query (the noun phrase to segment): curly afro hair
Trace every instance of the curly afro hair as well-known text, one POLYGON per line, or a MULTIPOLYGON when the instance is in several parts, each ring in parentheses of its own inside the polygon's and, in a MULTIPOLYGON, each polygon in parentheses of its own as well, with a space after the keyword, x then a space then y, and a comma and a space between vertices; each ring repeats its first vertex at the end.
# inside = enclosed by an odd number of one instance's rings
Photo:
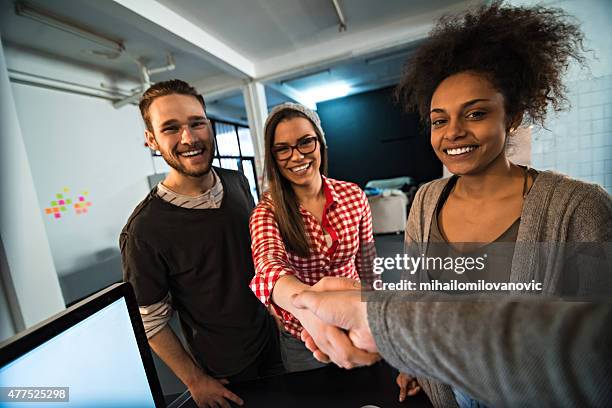
POLYGON ((442 17, 418 51, 406 64, 402 78, 396 92, 397 99, 409 110, 418 110, 424 124, 428 125, 431 99, 436 87, 446 78, 462 71, 473 71, 485 76, 504 97, 506 116, 510 121, 522 114, 525 122, 543 124, 549 103, 557 112, 567 106, 566 89, 561 79, 572 58, 581 65, 585 66, 583 41, 584 37, 577 23, 560 9, 540 7, 517 7, 505 5, 499 0, 489 5, 470 10, 460 15, 442 17))

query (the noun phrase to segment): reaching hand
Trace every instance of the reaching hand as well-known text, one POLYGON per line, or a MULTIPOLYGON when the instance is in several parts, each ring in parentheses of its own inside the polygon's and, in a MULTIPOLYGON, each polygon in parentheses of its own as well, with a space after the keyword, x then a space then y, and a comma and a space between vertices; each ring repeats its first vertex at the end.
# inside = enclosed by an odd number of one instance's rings
POLYGON ((327 330, 323 331, 315 326, 316 334, 309 326, 300 320, 305 329, 302 333, 302 338, 309 350, 313 351, 315 357, 320 361, 325 357, 342 367, 352 367, 372 364, 380 359, 376 345, 367 322, 366 305, 361 299, 361 294, 357 291, 344 291, 322 292, 305 291, 293 297, 293 305, 299 309, 306 310, 328 325, 334 326, 339 333, 344 335, 344 338, 338 338, 338 333, 327 330), (338 328, 348 331, 348 337, 342 332, 338 328))
POLYGON ((396 379, 396 382, 400 389, 399 400, 401 402, 405 401, 406 396, 413 396, 420 392, 421 388, 416 379, 416 378, 400 372, 396 379))
POLYGON ((309 289, 317 292, 336 291, 357 290, 361 289, 361 283, 356 280, 344 277, 336 277, 328 276, 322 278, 314 285, 309 289))
POLYGON ((227 384, 228 380, 217 380, 204 374, 194 385, 190 386, 189 390, 193 399, 199 408, 215 408, 219 407, 226 408, 230 408, 230 404, 226 400, 230 400, 239 405, 243 405, 243 400, 223 386, 223 384, 227 384))
POLYGON ((372 364, 380 359, 379 354, 369 353, 359 349, 354 346, 346 333, 336 327, 325 322, 308 310, 300 310, 296 316, 304 328, 312 337, 313 341, 317 344, 317 350, 313 352, 315 358, 320 361, 325 363, 332 361, 339 366, 348 369, 358 366, 372 364))

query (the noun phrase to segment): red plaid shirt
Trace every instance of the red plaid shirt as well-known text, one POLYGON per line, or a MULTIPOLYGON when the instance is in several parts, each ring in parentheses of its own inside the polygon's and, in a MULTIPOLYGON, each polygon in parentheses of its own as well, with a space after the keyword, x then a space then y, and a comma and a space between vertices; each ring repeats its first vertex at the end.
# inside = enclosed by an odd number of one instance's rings
POLYGON ((278 279, 284 275, 295 275, 301 282, 312 286, 325 276, 340 276, 359 280, 359 272, 365 270, 365 258, 374 246, 370 208, 364 192, 355 184, 323 177, 323 188, 326 200, 321 225, 312 214, 300 206, 300 212, 304 221, 305 231, 310 247, 310 255, 305 258, 296 255, 286 249, 273 211, 273 204, 270 197, 266 194, 254 210, 250 218, 250 229, 252 241, 252 253, 256 272, 250 286, 258 298, 267 306, 271 305, 284 322, 285 329, 294 336, 299 337, 302 327, 299 321, 290 313, 271 302, 271 293, 278 279), (332 240, 330 247, 326 244, 324 228, 332 240))

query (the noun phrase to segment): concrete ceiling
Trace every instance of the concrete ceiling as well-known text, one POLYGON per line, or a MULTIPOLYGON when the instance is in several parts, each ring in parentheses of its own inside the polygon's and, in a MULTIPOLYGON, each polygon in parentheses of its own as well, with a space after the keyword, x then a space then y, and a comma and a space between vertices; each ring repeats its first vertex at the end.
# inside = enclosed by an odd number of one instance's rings
POLYGON ((120 40, 126 49, 119 55, 109 54, 108 49, 81 37, 15 14, 15 0, 0 0, 0 29, 4 45, 65 60, 135 81, 139 81, 138 59, 151 68, 165 65, 168 54, 176 60, 176 70, 156 74, 150 78, 153 82, 179 77, 192 83, 211 100, 209 106, 227 110, 227 116, 242 120, 245 115, 240 88, 247 80, 258 80, 266 85, 268 104, 272 106, 285 100, 307 101, 308 91, 326 84, 342 83, 348 86, 350 94, 396 84, 403 64, 439 15, 464 9, 470 2, 456 0, 339 0, 347 25, 347 31, 338 31, 339 21, 331 0, 59 0, 48 1, 36 0, 29 3, 74 24, 104 36, 120 40))
POLYGON ((338 32, 338 20, 332 2, 328 0, 222 0, 212 1, 190 0, 157 0, 162 4, 176 11, 194 24, 223 39, 226 44, 257 64, 270 58, 282 56, 299 50, 303 48, 322 44, 334 39, 349 37, 357 33, 374 29, 417 16, 426 16, 433 11, 442 10, 459 2, 455 0, 384 0, 380 1, 364 0, 349 0, 339 1, 348 26, 346 31, 338 32))
POLYGON ((149 67, 165 66, 167 54, 172 54, 176 62, 176 70, 158 74, 151 79, 156 81, 179 77, 184 78, 189 81, 196 81, 206 77, 225 76, 228 72, 204 57, 200 49, 175 35, 111 1, 79 0, 58 0, 36 3, 41 8, 102 35, 122 41, 126 51, 114 59, 109 49, 94 42, 28 18, 16 15, 13 0, 0 0, 0 24, 3 43, 10 46, 57 57, 136 80, 139 80, 139 71, 135 60, 140 59, 149 67))

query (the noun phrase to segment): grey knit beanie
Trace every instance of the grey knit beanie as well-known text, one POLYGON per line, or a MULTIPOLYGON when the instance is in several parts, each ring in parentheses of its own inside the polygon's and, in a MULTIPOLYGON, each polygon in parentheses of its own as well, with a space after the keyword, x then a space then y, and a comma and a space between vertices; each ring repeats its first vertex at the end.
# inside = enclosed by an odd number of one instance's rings
POLYGON ((308 117, 313 123, 320 134, 322 139, 322 143, 326 148, 326 141, 324 132, 322 128, 320 119, 318 115, 315 111, 308 108, 300 104, 290 102, 286 102, 276 106, 272 110, 269 114, 266 120, 265 125, 264 131, 266 130, 273 117, 285 110, 293 110, 302 113, 308 117))

